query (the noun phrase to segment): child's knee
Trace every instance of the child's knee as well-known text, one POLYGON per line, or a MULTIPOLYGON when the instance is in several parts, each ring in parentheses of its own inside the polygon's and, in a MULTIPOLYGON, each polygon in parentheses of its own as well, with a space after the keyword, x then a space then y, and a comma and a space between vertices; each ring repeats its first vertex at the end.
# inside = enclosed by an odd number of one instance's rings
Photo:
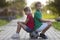
POLYGON ((20 24, 20 22, 17 22, 17 24, 20 24))
POLYGON ((52 23, 50 22, 47 24, 50 26, 52 26, 52 23))

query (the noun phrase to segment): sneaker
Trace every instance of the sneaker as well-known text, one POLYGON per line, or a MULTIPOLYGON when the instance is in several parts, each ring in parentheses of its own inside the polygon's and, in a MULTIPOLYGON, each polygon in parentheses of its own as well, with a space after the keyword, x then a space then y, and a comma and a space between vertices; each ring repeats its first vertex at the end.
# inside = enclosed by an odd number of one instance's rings
POLYGON ((42 37, 44 39, 48 39, 46 35, 44 34, 40 34, 39 38, 40 37, 42 37))
POLYGON ((20 37, 18 33, 14 34, 13 34, 11 38, 14 39, 18 39, 20 37))

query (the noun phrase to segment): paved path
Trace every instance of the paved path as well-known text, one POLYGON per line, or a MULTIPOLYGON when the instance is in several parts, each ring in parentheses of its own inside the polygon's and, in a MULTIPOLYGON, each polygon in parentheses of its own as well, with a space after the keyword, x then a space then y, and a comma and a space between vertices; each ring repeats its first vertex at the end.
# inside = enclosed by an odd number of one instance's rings
MULTIPOLYGON (((8 24, 0 28, 0 30, 4 30, 0 32, 0 40, 33 40, 29 38, 29 33, 28 33, 22 29, 21 30, 20 35, 19 33, 20 37, 19 39, 12 39, 11 36, 15 33, 17 25, 16 21, 17 22, 18 21, 22 21, 24 18, 21 19, 13 20, 8 24)), ((46 32, 46 34, 48 37, 49 38, 45 40, 59 40, 60 40, 60 32, 56 30, 52 27, 46 32)), ((45 39, 40 38, 38 39, 34 39, 37 40, 43 40, 45 39)))

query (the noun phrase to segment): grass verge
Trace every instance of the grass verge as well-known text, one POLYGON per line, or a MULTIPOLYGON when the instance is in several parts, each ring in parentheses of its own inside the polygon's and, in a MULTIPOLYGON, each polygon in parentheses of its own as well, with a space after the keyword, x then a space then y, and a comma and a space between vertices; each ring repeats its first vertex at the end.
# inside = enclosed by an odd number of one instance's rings
POLYGON ((60 30, 60 22, 53 22, 53 27, 58 30, 60 30))
POLYGON ((0 19, 0 27, 7 24, 8 23, 10 23, 6 20, 4 20, 0 19))
POLYGON ((22 18, 21 17, 20 15, 16 15, 17 20, 18 18, 22 18))

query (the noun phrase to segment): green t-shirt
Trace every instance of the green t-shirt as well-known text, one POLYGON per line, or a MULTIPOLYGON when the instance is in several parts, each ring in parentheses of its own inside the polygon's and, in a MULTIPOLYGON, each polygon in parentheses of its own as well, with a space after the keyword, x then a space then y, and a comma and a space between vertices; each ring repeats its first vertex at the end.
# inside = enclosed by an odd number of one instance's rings
POLYGON ((34 19, 35 25, 34 30, 38 29, 42 24, 42 22, 38 19, 42 18, 42 15, 40 10, 36 10, 35 14, 34 15, 34 19))

